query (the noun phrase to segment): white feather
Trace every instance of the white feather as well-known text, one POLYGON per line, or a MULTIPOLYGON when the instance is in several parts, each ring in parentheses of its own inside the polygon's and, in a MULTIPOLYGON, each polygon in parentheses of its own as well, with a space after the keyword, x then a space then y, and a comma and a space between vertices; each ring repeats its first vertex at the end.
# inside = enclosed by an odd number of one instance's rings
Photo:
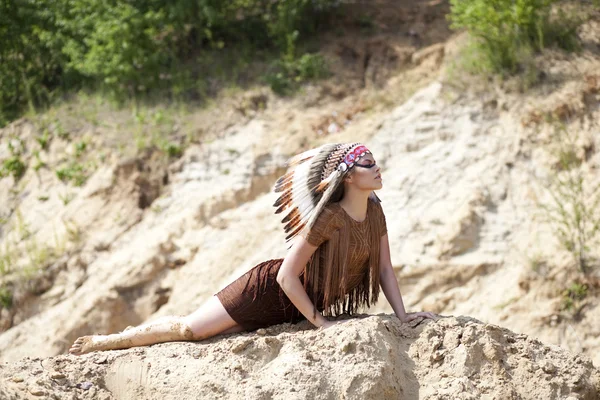
POLYGON ((309 159, 313 157, 319 152, 320 148, 315 148, 310 150, 309 150, 292 157, 288 159, 287 164, 290 165, 298 164, 299 163, 304 162, 309 159))
POLYGON ((313 207, 312 200, 310 193, 310 189, 307 184, 308 180, 307 178, 310 168, 310 163, 306 163, 298 166, 296 169, 294 176, 294 182, 292 188, 292 202, 297 206, 300 213, 302 214, 308 210, 308 209, 313 207))

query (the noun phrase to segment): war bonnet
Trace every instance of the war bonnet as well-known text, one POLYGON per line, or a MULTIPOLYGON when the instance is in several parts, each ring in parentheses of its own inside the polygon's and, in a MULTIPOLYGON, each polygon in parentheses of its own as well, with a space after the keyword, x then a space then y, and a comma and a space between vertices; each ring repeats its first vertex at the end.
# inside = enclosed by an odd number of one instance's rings
MULTIPOLYGON (((324 145, 297 155, 288 160, 288 170, 275 184, 275 192, 283 192, 274 204, 277 214, 289 209, 288 213, 282 221, 285 225, 284 229, 287 234, 286 241, 291 240, 306 227, 312 228, 320 213, 330 200, 332 196, 359 159, 366 154, 372 154, 362 143, 334 143, 324 145)), ((372 199, 378 201, 376 194, 372 193, 372 199)))

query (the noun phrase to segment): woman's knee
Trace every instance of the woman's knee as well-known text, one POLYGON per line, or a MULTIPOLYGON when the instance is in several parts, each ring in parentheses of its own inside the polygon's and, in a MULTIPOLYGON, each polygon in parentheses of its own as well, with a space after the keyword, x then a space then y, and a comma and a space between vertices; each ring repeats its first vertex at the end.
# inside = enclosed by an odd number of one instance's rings
POLYGON ((194 315, 191 314, 181 318, 180 328, 182 337, 183 337, 187 340, 202 340, 210 337, 207 327, 203 324, 199 324, 194 315))
POLYGON ((184 317, 185 325, 191 329, 194 340, 203 340, 215 336, 236 325, 235 321, 231 318, 224 307, 215 295, 206 301, 202 306, 192 313, 184 317))

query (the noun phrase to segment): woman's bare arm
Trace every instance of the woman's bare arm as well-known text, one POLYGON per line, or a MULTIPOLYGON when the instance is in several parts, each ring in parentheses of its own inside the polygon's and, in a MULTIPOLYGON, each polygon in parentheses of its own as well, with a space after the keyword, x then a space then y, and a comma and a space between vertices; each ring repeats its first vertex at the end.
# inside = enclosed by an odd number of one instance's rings
POLYGON ((314 305, 307 294, 299 278, 299 276, 317 247, 312 245, 299 235, 298 235, 284 259, 277 276, 277 281, 287 296, 300 312, 314 325, 318 327, 327 326, 329 321, 320 313, 314 309, 314 305))
POLYGON ((379 259, 380 267, 380 284, 386 298, 392 307, 397 317, 403 321, 406 317, 406 313, 402 298, 392 265, 391 260, 388 236, 386 233, 380 240, 380 255, 379 259))
POLYGON ((380 285, 387 299, 396 315, 401 321, 406 322, 410 321, 418 317, 436 319, 435 315, 430 312, 424 312, 406 313, 399 287, 392 265, 390 253, 388 235, 386 234, 381 237, 380 246, 380 285))

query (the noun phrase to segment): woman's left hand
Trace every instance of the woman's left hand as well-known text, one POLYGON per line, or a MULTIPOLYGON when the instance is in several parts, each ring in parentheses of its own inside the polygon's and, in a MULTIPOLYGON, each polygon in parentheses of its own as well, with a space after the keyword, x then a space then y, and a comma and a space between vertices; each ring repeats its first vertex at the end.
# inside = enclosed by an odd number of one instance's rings
POLYGON ((405 314, 403 318, 399 317, 400 320, 405 323, 413 320, 417 318, 427 318, 435 320, 439 319, 436 315, 430 312, 412 312, 414 313, 409 313, 405 314))

